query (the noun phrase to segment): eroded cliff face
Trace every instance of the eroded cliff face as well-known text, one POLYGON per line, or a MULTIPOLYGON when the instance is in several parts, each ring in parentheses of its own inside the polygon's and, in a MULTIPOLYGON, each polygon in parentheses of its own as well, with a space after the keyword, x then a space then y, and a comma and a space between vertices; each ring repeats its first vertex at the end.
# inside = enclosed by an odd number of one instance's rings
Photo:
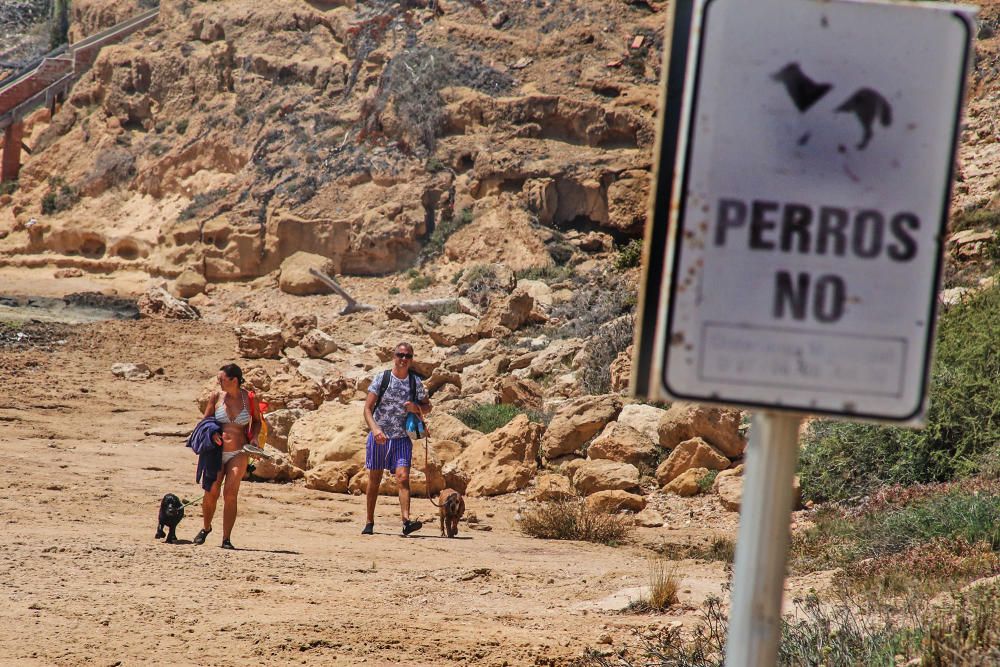
MULTIPOLYGON (((346 274, 380 274, 411 266, 432 230, 463 215, 468 243, 450 246, 445 260, 457 269, 470 262, 499 261, 522 267, 545 265, 565 229, 604 230, 623 237, 640 233, 644 222, 664 16, 649 5, 596 1, 571 2, 379 1, 366 3, 277 0, 268 3, 168 1, 162 4, 158 23, 119 45, 106 47, 54 117, 42 110, 29 119, 30 157, 23 168, 18 191, 0 209, 0 256, 6 263, 39 262, 44 257, 88 270, 135 268, 171 278, 190 268, 212 281, 243 279, 273 272, 287 256, 301 250, 326 255, 346 274)), ((145 2, 74 2, 74 40, 142 10, 145 2)))

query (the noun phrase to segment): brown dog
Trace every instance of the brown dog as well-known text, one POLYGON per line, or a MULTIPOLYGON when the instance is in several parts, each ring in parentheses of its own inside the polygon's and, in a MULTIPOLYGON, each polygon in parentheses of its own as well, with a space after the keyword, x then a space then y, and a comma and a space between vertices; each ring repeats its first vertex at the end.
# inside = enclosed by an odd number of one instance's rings
POLYGON ((446 536, 452 538, 457 535, 459 519, 464 515, 465 508, 464 497, 457 491, 450 488, 446 488, 440 492, 438 500, 441 530, 441 537, 446 536))

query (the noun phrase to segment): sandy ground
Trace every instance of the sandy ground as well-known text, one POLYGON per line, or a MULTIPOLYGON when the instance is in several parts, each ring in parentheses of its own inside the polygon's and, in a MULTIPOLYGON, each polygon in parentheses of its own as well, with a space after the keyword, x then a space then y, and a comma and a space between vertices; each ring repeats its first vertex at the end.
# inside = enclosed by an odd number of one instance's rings
MULTIPOLYGON (((0 559, 7 565, 0 587, 0 662, 32 665, 174 665, 315 664, 502 665, 571 664, 589 646, 610 650, 633 638, 633 629, 693 621, 704 597, 720 591, 727 575, 718 562, 680 561, 681 603, 674 611, 652 617, 614 612, 647 581, 649 546, 665 541, 683 541, 712 534, 681 514, 666 528, 638 530, 632 543, 618 548, 525 538, 513 527, 517 497, 467 502, 490 532, 463 529, 458 540, 441 539, 431 526, 409 539, 397 535, 399 520, 395 499, 381 499, 375 536, 362 539, 363 499, 305 489, 301 484, 244 483, 232 553, 220 549, 221 517, 204 547, 189 542, 201 524, 198 507, 179 525, 180 544, 169 545, 153 540, 159 500, 166 491, 194 499, 201 493, 194 481, 195 457, 178 436, 198 420, 194 399, 203 383, 236 354, 235 339, 228 326, 143 320, 76 325, 60 346, 0 348, 0 445, 4 454, 6 491, 0 499, 0 559), (114 379, 109 370, 115 361, 142 361, 164 373, 142 383, 114 379)), ((424 499, 416 499, 415 516, 435 521, 437 511, 424 499)), ((37 294, 54 290, 35 284, 37 294)))

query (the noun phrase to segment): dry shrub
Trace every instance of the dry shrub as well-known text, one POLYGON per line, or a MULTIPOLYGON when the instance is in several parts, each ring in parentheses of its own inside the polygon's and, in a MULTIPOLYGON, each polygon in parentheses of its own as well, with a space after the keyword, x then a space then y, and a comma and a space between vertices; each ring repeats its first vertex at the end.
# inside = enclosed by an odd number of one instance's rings
POLYGON ((620 544, 630 535, 633 527, 631 516, 622 514, 611 514, 590 510, 582 499, 544 502, 521 512, 520 530, 526 535, 543 539, 576 540, 612 545, 620 544))
POLYGON ((662 558, 651 558, 649 562, 649 572, 650 588, 649 603, 654 610, 665 610, 674 605, 678 602, 678 594, 680 587, 680 580, 676 573, 676 564, 662 558))

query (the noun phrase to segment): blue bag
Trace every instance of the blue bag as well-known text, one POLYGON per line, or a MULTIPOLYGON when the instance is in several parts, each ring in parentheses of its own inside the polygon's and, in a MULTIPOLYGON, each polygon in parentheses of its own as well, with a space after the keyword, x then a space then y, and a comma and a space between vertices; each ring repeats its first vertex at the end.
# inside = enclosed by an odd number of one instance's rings
POLYGON ((407 414, 405 422, 405 429, 407 432, 413 434, 414 439, 419 439, 426 438, 426 428, 424 423, 418 415, 412 412, 407 414))

